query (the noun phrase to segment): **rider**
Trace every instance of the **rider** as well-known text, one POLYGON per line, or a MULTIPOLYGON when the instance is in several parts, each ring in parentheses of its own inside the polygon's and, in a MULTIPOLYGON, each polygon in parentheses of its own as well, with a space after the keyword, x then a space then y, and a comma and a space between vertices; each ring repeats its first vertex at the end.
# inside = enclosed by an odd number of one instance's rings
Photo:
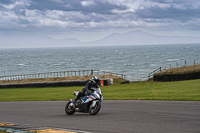
POLYGON ((77 98, 74 98, 72 102, 75 103, 76 103, 79 98, 83 96, 87 95, 88 89, 90 91, 94 91, 90 88, 94 87, 95 88, 99 88, 99 85, 98 85, 100 81, 99 77, 98 76, 94 76, 93 75, 92 80, 88 81, 86 85, 82 90, 83 91, 80 91, 76 97, 77 98))

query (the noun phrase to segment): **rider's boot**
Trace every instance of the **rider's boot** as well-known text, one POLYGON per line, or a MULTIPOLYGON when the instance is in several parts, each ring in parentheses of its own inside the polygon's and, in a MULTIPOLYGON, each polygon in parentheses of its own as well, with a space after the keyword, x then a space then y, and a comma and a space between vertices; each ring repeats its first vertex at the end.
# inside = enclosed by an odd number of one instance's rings
POLYGON ((80 91, 77 96, 76 94, 76 98, 75 98, 71 101, 75 104, 80 97, 81 95, 80 91))
POLYGON ((75 98, 71 101, 75 104, 77 102, 77 98, 75 98))

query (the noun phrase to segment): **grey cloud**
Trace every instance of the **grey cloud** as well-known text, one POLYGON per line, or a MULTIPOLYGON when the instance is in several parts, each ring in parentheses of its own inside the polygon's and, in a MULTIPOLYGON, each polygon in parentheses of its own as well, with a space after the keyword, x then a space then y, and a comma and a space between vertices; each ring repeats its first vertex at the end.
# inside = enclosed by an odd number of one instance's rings
POLYGON ((53 10, 70 11, 75 11, 82 12, 84 14, 92 13, 107 14, 113 14, 110 11, 113 9, 125 9, 125 7, 124 6, 120 6, 114 5, 110 3, 106 2, 102 2, 98 0, 94 1, 76 0, 65 1, 63 0, 61 4, 61 1, 56 1, 50 0, 52 1, 46 0, 32 0, 31 5, 26 9, 34 10, 34 9, 42 11, 49 10, 53 10), (87 2, 89 4, 86 4, 87 2), (84 2, 85 4, 83 4, 84 2))
POLYGON ((1 0, 0 3, 8 5, 9 4, 13 3, 13 0, 1 0))
POLYGON ((7 29, 15 27, 14 29, 32 29, 45 30, 49 28, 57 30, 65 30, 69 29, 78 30, 82 29, 86 30, 93 29, 130 28, 145 27, 154 27, 158 28, 163 26, 167 28, 169 26, 182 27, 180 26, 190 27, 194 29, 195 26, 199 26, 198 22, 200 17, 199 13, 200 11, 200 3, 196 0, 187 1, 183 0, 134 0, 136 1, 128 0, 124 1, 114 0, 66 0, 1 0, 0 3, 0 27, 6 27, 7 29))
POLYGON ((168 19, 173 20, 179 21, 185 23, 183 22, 190 21, 194 18, 195 20, 195 18, 199 18, 200 17, 199 13, 200 11, 200 7, 197 9, 180 9, 182 10, 175 8, 173 8, 173 5, 172 7, 164 9, 156 7, 153 7, 146 9, 137 10, 136 13, 139 18, 144 18, 159 19, 165 21, 168 19))
POLYGON ((27 0, 19 0, 21 1, 17 0, 15 0, 13 1, 5 3, 7 2, 0 2, 0 5, 3 10, 3 7, 5 11, 6 9, 9 10, 17 10, 22 8, 26 8, 24 7, 29 6, 29 2, 31 1, 27 0))

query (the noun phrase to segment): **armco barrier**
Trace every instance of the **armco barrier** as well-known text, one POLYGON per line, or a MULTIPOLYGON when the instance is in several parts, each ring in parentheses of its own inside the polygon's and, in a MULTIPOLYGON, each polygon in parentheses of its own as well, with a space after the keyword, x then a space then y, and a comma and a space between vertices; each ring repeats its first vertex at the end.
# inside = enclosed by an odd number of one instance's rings
MULTIPOLYGON (((35 83, 31 83, 15 84, 2 84, 1 83, 0 88, 17 88, 32 87, 59 87, 66 86, 64 87, 75 86, 85 86, 87 84, 88 80, 78 80, 76 81, 68 81, 52 82, 47 82, 35 83)), ((113 79, 102 79, 104 83, 104 86, 111 85, 113 84, 113 79)))
POLYGON ((154 75, 153 78, 154 81, 159 81, 163 82, 168 81, 176 81, 185 80, 200 79, 200 72, 196 72, 196 73, 181 74, 171 75, 154 75))

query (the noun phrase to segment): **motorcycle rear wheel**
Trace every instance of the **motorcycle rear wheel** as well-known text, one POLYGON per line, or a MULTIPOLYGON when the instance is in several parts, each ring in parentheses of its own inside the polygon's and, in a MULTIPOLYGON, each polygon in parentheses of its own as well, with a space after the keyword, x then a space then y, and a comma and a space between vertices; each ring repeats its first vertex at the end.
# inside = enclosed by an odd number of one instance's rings
POLYGON ((101 102, 99 101, 97 101, 95 106, 93 108, 89 107, 89 114, 91 115, 95 115, 100 111, 101 107, 101 102))
POLYGON ((71 106, 70 107, 71 102, 70 101, 66 104, 65 109, 65 111, 67 115, 73 115, 75 113, 75 109, 71 106))

